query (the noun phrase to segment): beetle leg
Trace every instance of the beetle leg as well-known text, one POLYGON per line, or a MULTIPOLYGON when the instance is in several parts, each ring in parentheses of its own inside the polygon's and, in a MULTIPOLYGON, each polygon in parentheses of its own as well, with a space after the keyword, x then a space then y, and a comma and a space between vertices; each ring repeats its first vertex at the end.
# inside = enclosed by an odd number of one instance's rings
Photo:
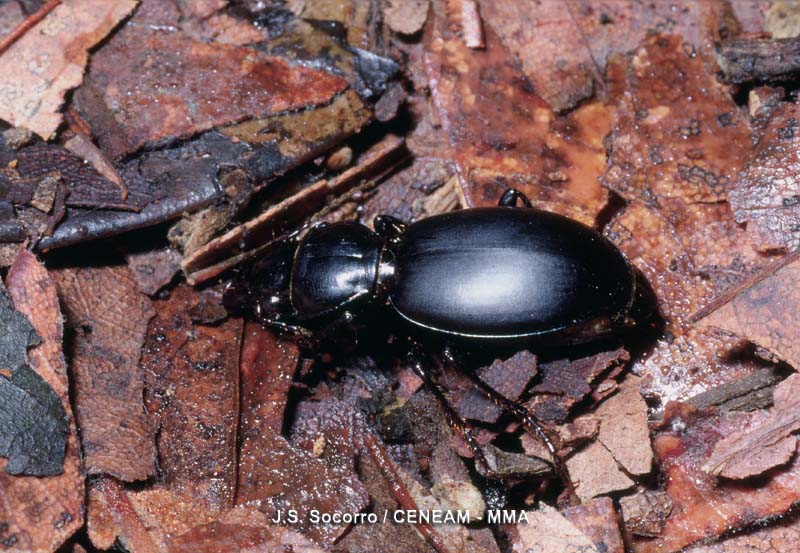
POLYGON ((509 188, 503 193, 498 202, 498 206, 505 207, 516 207, 519 199, 524 207, 532 207, 532 203, 526 195, 517 189, 509 188))
POLYGON ((490 466, 482 449, 478 443, 473 432, 473 427, 468 423, 457 413, 448 400, 445 390, 432 378, 422 361, 422 356, 419 352, 418 347, 414 347, 409 354, 412 367, 415 372, 423 381, 442 407, 449 426, 463 437, 473 454, 476 462, 482 466, 486 477, 493 480, 497 478, 495 470, 490 466))
POLYGON ((377 215, 373 221, 373 225, 375 232, 388 241, 393 243, 398 241, 405 231, 407 227, 406 223, 390 215, 377 215))
POLYGON ((574 487, 565 465, 558 453, 553 442, 544 429, 524 405, 503 395, 485 382, 472 371, 464 371, 477 388, 504 411, 509 413, 519 420, 527 431, 538 438, 546 447, 551 457, 555 472, 564 484, 569 498, 576 498, 574 487))

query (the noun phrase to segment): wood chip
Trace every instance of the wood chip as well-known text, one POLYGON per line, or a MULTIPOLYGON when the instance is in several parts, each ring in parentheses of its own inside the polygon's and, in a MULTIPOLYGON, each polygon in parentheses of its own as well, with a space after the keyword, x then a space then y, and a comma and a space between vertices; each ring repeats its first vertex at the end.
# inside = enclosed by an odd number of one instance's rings
POLYGON ((760 474, 773 467, 784 464, 794 455, 797 448, 797 438, 791 434, 800 428, 800 374, 793 374, 775 388, 774 395, 774 406, 765 417, 761 411, 753 414, 743 430, 726 437, 717 443, 710 457, 703 467, 705 471, 727 478, 741 479, 760 474))

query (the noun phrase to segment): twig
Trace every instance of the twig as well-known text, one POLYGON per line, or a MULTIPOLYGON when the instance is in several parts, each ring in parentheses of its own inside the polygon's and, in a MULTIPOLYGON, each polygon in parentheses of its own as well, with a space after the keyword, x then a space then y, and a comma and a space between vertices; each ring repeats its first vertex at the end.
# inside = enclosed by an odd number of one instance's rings
POLYGON ((0 56, 15 42, 60 4, 62 0, 49 0, 38 10, 29 16, 24 20, 0 41, 0 56))

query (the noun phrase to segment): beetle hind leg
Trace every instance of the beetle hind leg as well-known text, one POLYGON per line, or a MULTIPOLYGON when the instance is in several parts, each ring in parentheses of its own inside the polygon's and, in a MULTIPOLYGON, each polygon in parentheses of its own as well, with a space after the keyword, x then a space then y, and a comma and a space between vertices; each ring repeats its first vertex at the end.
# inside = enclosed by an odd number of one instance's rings
POLYGON ((577 496, 566 466, 561 458, 553 441, 541 425, 524 405, 505 396, 486 383, 471 371, 465 371, 466 374, 479 390, 504 411, 510 414, 522 424, 526 431, 535 436, 543 443, 548 450, 556 474, 562 480, 570 503, 574 503, 577 496))
POLYGON ((432 377, 423 362, 424 357, 419 346, 415 343, 409 353, 409 359, 415 373, 420 377, 439 403, 443 410, 448 424, 453 430, 462 436, 473 454, 476 462, 480 465, 484 472, 485 477, 492 480, 497 479, 496 471, 490 466, 482 448, 478 443, 473 432, 473 427, 458 414, 448 400, 445 390, 432 377))
POLYGON ((498 202, 498 206, 503 207, 517 207, 518 200, 525 207, 532 207, 532 204, 530 200, 524 193, 514 188, 509 188, 503 193, 498 202))

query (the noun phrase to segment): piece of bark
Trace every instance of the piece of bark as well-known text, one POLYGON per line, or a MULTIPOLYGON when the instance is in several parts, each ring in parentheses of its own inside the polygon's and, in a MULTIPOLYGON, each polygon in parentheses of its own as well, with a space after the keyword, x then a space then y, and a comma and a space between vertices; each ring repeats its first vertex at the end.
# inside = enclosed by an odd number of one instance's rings
POLYGON ((753 411, 771 406, 773 402, 773 390, 776 384, 781 381, 781 370, 777 367, 770 367, 756 371, 750 375, 739 378, 712 388, 688 399, 687 403, 697 409, 706 409, 710 407, 717 407, 723 411, 753 411))
POLYGON ((87 50, 102 40, 137 4, 137 0, 124 0, 112 3, 96 0, 79 1, 65 0, 4 52, 0 66, 0 79, 4 84, 0 92, 0 117, 16 126, 25 127, 35 132, 45 139, 49 139, 61 123, 62 116, 59 110, 66 92, 80 84, 88 55, 87 50))
POLYGON ((793 80, 800 66, 800 39, 794 38, 785 38, 781 39, 771 38, 733 38, 721 42, 717 49, 717 59, 724 81, 738 84, 754 82, 781 82, 793 80))
MULTIPOLYGON (((66 450, 61 475, 40 478, 28 478, 12 477, 4 472, 0 473, 0 488, 3 498, 0 519, 4 522, 0 538, 4 546, 32 551, 55 550, 84 524, 84 480, 81 471, 77 433, 69 402, 67 367, 62 350, 63 324, 55 286, 44 267, 31 253, 23 249, 18 254, 6 280, 9 294, 15 306, 30 322, 41 341, 27 352, 30 365, 52 388, 60 400, 68 419, 69 435, 66 442, 66 450)), ((6 461, 0 461, 1 468, 6 461)))
POLYGON ((597 442, 592 442, 586 447, 580 450, 567 460, 566 465, 578 496, 583 501, 612 492, 626 490, 633 486, 634 482, 623 472, 619 468, 613 456, 603 445, 597 442))
POLYGON ((333 178, 319 181, 267 209, 265 212, 214 239, 201 248, 186 256, 182 263, 182 267, 191 283, 198 283, 213 277, 258 251, 259 247, 270 241, 284 229, 297 223, 309 213, 322 207, 330 194, 342 194, 359 183, 363 179, 375 174, 403 155, 403 140, 393 135, 389 135, 366 154, 358 164, 333 178))
POLYGON ((660 535, 654 538, 632 538, 632 549, 638 553, 677 551, 695 542, 712 540, 750 526, 755 522, 782 514, 800 499, 800 463, 796 457, 786 465, 772 469, 768 478, 734 481, 721 481, 701 469, 718 441, 739 430, 744 414, 731 412, 718 414, 713 411, 699 412, 685 405, 671 404, 667 409, 664 421, 654 435, 653 448, 665 485, 664 489, 672 504, 672 510, 660 535))
POLYGON ((732 288, 726 292, 712 308, 710 313, 706 310, 698 312, 694 317, 701 325, 720 328, 747 339, 765 348, 796 368, 800 366, 800 346, 795 338, 798 334, 794 327, 798 305, 797 288, 795 284, 800 273, 800 261, 797 253, 773 263, 752 279, 741 286, 732 288))
POLYGON ((557 119, 551 109, 534 91, 527 78, 510 59, 510 55, 497 36, 488 26, 484 29, 485 50, 473 50, 467 47, 457 32, 461 25, 460 2, 456 0, 439 0, 434 2, 432 30, 426 44, 424 67, 438 115, 452 151, 449 155, 457 166, 462 190, 468 207, 494 205, 508 186, 520 189, 539 207, 567 215, 591 225, 607 200, 607 194, 597 181, 605 167, 605 151, 602 142, 610 123, 610 113, 605 105, 588 104, 564 120, 557 119))
POLYGON ((563 516, 588 537, 599 551, 610 553, 625 553, 625 548, 618 521, 618 516, 613 501, 607 497, 601 497, 581 505, 570 507, 562 511, 563 516))
POLYGON ((395 32, 406 35, 412 35, 420 31, 424 25, 427 19, 430 6, 429 0, 392 0, 384 6, 383 11, 384 20, 389 27, 395 32))
POLYGON ((585 533, 558 511, 546 505, 542 505, 538 510, 525 512, 529 521, 517 523, 512 532, 512 538, 511 551, 515 553, 561 553, 565 551, 579 551, 583 553, 600 553, 600 550, 585 533))
POLYGON ((636 535, 654 537, 660 535, 672 510, 672 502, 667 494, 663 491, 642 489, 635 494, 620 498, 620 504, 626 529, 636 535))
POLYGON ((760 251, 792 251, 800 249, 800 229, 796 223, 800 213, 800 181, 796 177, 800 161, 797 152, 800 141, 800 125, 798 121, 800 106, 786 103, 773 110, 768 125, 764 131, 756 152, 727 195, 738 223, 747 223, 747 232, 760 251))
POLYGON ((617 393, 604 401, 595 411, 595 415, 601 419, 598 441, 607 449, 626 472, 633 475, 642 475, 651 472, 653 460, 648 423, 648 407, 641 395, 641 379, 629 374, 621 384, 617 393))
POLYGON ((87 472, 91 474, 110 474, 126 481, 143 480, 154 474, 155 462, 154 430, 143 406, 143 376, 138 367, 148 322, 155 313, 149 300, 140 293, 129 270, 123 266, 96 267, 59 269, 50 273, 56 284, 68 324, 74 333, 69 350, 74 381, 74 401, 87 472))
POLYGON ((792 433, 800 429, 800 409, 798 405, 800 398, 800 375, 794 374, 775 387, 773 405, 765 418, 761 412, 757 412, 752 415, 752 420, 744 424, 741 430, 726 437, 718 442, 703 468, 706 472, 723 477, 737 479, 743 479, 763 473, 773 467, 786 463, 795 454, 797 447, 797 438, 792 433))
POLYGON ((145 405, 153 424, 158 426, 157 443, 160 473, 168 489, 182 495, 194 497, 217 509, 233 506, 236 479, 236 463, 237 425, 239 406, 239 355, 241 344, 242 321, 231 319, 215 326, 195 325, 191 319, 191 306, 196 297, 195 290, 185 285, 180 285, 171 291, 169 297, 154 302, 156 314, 148 326, 140 363, 145 385, 145 405))
POLYGON ((102 149, 114 160, 146 146, 168 139, 185 138, 205 130, 251 118, 326 104, 347 87, 346 80, 325 72, 288 63, 282 59, 265 55, 254 49, 222 44, 208 44, 190 39, 180 32, 167 32, 136 24, 143 18, 144 10, 140 10, 129 23, 94 53, 89 77, 92 87, 101 94, 108 113, 81 111, 81 115, 90 125, 102 149), (115 122, 113 129, 101 124, 102 118, 111 116, 115 122))

